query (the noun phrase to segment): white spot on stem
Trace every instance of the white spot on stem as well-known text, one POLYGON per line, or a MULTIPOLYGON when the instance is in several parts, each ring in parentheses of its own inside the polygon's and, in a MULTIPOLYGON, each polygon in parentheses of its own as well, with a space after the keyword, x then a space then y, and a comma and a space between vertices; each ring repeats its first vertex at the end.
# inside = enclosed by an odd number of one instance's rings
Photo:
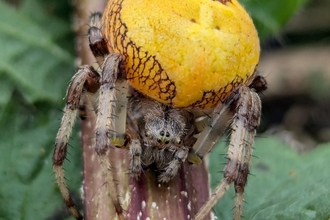
POLYGON ((182 191, 180 192, 182 196, 187 197, 188 197, 188 195, 187 191, 182 191))
POLYGON ((188 210, 191 211, 191 201, 189 201, 187 205, 188 210))

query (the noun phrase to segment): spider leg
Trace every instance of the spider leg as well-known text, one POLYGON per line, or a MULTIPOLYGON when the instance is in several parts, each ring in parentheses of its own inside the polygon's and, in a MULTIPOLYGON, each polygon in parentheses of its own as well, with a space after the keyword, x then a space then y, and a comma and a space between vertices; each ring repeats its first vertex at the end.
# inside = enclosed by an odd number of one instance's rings
POLYGON ((123 219, 123 210, 119 202, 118 194, 113 180, 108 156, 109 150, 112 146, 123 146, 125 141, 127 98, 127 86, 126 81, 119 70, 119 64, 121 60, 121 56, 117 54, 109 54, 100 31, 100 25, 101 13, 96 13, 91 16, 89 34, 90 47, 99 64, 102 65, 102 72, 101 76, 92 66, 82 66, 73 77, 69 86, 66 97, 67 100, 62 119, 60 128, 57 135, 53 156, 53 167, 59 188, 69 210, 76 219, 83 219, 83 216, 80 214, 71 198, 66 182, 63 168, 63 164, 66 157, 67 147, 68 143, 77 113, 82 103, 82 97, 86 95, 90 98, 97 112, 96 143, 95 149, 99 156, 101 163, 101 167, 109 190, 108 191, 118 214, 119 219, 123 219), (100 104, 96 105, 97 96, 100 104))
MULTIPOLYGON (((97 111, 97 124, 105 122, 107 127, 108 125, 107 134, 110 139, 112 144, 119 147, 123 146, 125 142, 126 124, 127 109, 128 103, 128 85, 124 76, 119 67, 121 59, 121 55, 117 54, 109 54, 106 40, 103 38, 101 30, 102 26, 102 13, 93 13, 90 18, 90 27, 88 32, 89 38, 89 46, 102 70, 100 83, 101 83, 98 100, 99 100, 97 111), (100 114, 99 111, 103 111, 100 114)), ((98 128, 95 129, 98 133, 98 128)), ((96 149, 100 149, 97 146, 96 149)))
POLYGON ((189 149, 185 147, 183 147, 179 149, 174 153, 173 160, 171 160, 165 168, 163 172, 158 176, 158 180, 159 182, 164 183, 169 182, 173 177, 177 175, 178 171, 181 166, 181 165, 186 159, 187 158, 189 149))
POLYGON ((99 74, 92 67, 86 66, 82 66, 73 77, 67 91, 66 98, 66 106, 65 106, 60 128, 57 135, 52 160, 53 158, 53 167, 55 174, 56 180, 58 184, 60 191, 70 211, 76 219, 83 219, 82 215, 77 210, 73 201, 70 196, 67 186, 63 168, 63 164, 66 157, 67 149, 68 142, 71 134, 72 128, 80 106, 81 99, 85 90, 93 93, 96 92, 99 87, 99 74))
POLYGON ((233 118, 229 149, 228 150, 228 160, 224 172, 224 178, 218 185, 209 199, 199 211, 195 217, 195 220, 201 219, 209 213, 213 207, 228 189, 230 185, 233 181, 236 194, 234 213, 234 219, 240 219, 241 217, 244 198, 244 190, 249 172, 249 166, 252 153, 252 147, 254 138, 256 133, 256 129, 259 125, 260 121, 261 103, 258 94, 252 89, 246 86, 243 86, 238 89, 239 98, 233 103, 235 106, 235 114, 233 118))
POLYGON ((142 150, 141 143, 139 139, 134 139, 131 141, 130 148, 130 153, 132 157, 131 159, 129 168, 130 176, 135 179, 139 179, 140 176, 143 169, 142 166, 142 157, 141 159, 142 154, 142 150))
MULTIPOLYGON (((214 110, 210 116, 205 127, 199 135, 197 140, 190 151, 188 158, 188 162, 192 164, 197 164, 201 162, 204 156, 208 154, 221 137, 225 131, 231 118, 233 117, 233 112, 230 106, 234 101, 238 97, 229 97, 225 102, 218 105, 214 110)), ((237 95, 233 93, 234 96, 237 95)))
POLYGON ((105 57, 109 52, 107 47, 107 43, 105 39, 106 38, 103 38, 101 30, 102 26, 102 21, 101 23, 102 18, 102 14, 98 12, 99 13, 94 13, 91 15, 89 23, 90 27, 88 31, 89 43, 90 48, 100 67, 103 65, 105 57))
POLYGON ((126 120, 127 104, 127 89, 126 80, 120 77, 119 64, 121 60, 121 56, 117 54, 110 54, 105 59, 102 70, 101 85, 99 92, 99 100, 97 116, 96 130, 95 149, 99 157, 101 163, 101 167, 108 189, 109 194, 119 218, 119 219, 123 219, 123 210, 120 203, 118 194, 111 170, 111 165, 109 159, 109 155, 112 147, 116 146, 121 147, 125 145, 126 120))
POLYGON ((127 104, 128 100, 127 95, 128 86, 125 78, 120 70, 119 64, 120 66, 121 56, 118 54, 109 54, 106 41, 101 32, 102 24, 101 20, 102 18, 102 13, 93 13, 90 19, 90 27, 88 32, 89 38, 89 46, 102 70, 100 82, 101 85, 99 90, 98 103, 94 103, 94 106, 97 106, 97 119, 95 131, 96 135, 95 144, 95 149, 99 157, 101 165, 101 169, 104 177, 108 193, 114 206, 119 219, 124 219, 123 214, 123 209, 120 203, 118 191, 113 177, 111 163, 110 165, 109 157, 112 146, 121 147, 125 145, 126 139, 126 126, 127 104))
POLYGON ((247 182, 247 178, 249 173, 249 168, 252 154, 254 139, 256 134, 256 130, 260 123, 261 111, 261 102, 258 94, 249 88, 248 87, 244 87, 241 92, 242 97, 239 102, 237 108, 237 127, 242 133, 235 131, 239 139, 234 139, 237 137, 234 137, 233 145, 242 145, 238 172, 234 184, 236 194, 234 214, 234 219, 240 219, 242 212, 244 197, 244 189, 247 182))

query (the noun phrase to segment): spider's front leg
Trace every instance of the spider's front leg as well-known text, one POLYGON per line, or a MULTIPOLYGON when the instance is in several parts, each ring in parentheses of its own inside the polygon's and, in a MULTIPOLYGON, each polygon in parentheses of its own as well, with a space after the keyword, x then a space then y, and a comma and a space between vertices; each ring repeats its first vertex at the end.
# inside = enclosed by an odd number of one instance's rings
POLYGON ((99 92, 99 101, 97 115, 96 128, 95 132, 96 136, 95 143, 95 149, 99 157, 101 163, 101 167, 106 184, 108 188, 107 192, 108 192, 119 218, 120 219, 124 219, 123 212, 119 199, 118 191, 114 181, 109 158, 110 151, 114 147, 121 147, 125 145, 127 101, 127 86, 125 78, 120 76, 119 65, 121 58, 121 56, 117 54, 110 54, 105 59, 102 69, 101 80, 100 79, 101 86, 99 92))
MULTIPOLYGON (((216 130, 223 132, 225 123, 220 120, 221 116, 228 116, 232 111, 234 114, 231 126, 231 130, 230 143, 227 156, 228 160, 224 172, 224 178, 218 185, 209 199, 199 211, 195 217, 195 220, 201 219, 209 213, 213 207, 228 189, 231 183, 234 183, 235 192, 236 192, 234 215, 234 219, 239 220, 241 217, 244 198, 244 188, 247 182, 247 178, 249 173, 249 167, 251 158, 254 139, 256 132, 256 128, 260 125, 261 105, 259 96, 257 93, 258 88, 253 88, 256 79, 249 87, 244 85, 241 86, 236 89, 221 108, 217 107, 212 115, 210 125, 215 125, 205 129, 209 132, 203 131, 204 133, 211 134, 211 141, 216 139, 212 134, 215 134, 216 130)), ((204 142, 201 141, 192 148, 195 150, 195 156, 203 157, 206 153, 210 151, 213 145, 199 145, 204 142)), ((200 136, 201 140, 205 140, 207 139, 203 136, 200 136)))
POLYGON ((127 100, 127 84, 125 78, 120 70, 119 65, 121 60, 121 56, 117 54, 109 54, 100 30, 101 26, 101 13, 96 13, 91 16, 89 35, 90 47, 99 64, 101 65, 102 71, 100 75, 92 66, 81 66, 72 79, 66 95, 66 104, 60 128, 57 135, 53 156, 53 166, 57 182, 62 195, 72 215, 77 219, 83 219, 83 217, 79 212, 70 196, 67 186, 62 165, 66 157, 67 147, 76 116, 78 111, 83 104, 83 96, 87 96, 92 103, 97 114, 96 141, 95 149, 99 156, 101 163, 102 172, 105 178, 108 193, 113 203, 108 206, 114 205, 119 219, 123 219, 123 210, 119 201, 119 197, 117 191, 110 168, 111 168, 108 156, 109 152, 113 146, 117 146, 122 147, 125 143, 126 118, 127 100))
POLYGON ((79 68, 79 69, 72 79, 66 94, 66 106, 65 106, 60 128, 57 135, 56 140, 55 146, 52 159, 53 159, 53 167, 55 174, 56 180, 63 198, 65 200, 66 204, 73 216, 77 219, 83 219, 82 215, 78 211, 73 201, 70 196, 65 177, 63 168, 63 164, 66 157, 68 143, 72 130, 77 113, 81 104, 81 99, 85 92, 95 93, 100 86, 99 81, 100 76, 94 69, 93 67, 88 66, 84 66, 79 68))
POLYGON ((111 199, 112 203, 108 207, 114 206, 119 219, 124 219, 123 214, 123 209, 121 205, 118 192, 112 172, 112 168, 109 159, 110 151, 115 147, 121 147, 125 145, 126 139, 126 124, 128 96, 128 86, 123 71, 121 71, 120 65, 122 58, 120 54, 109 54, 107 49, 106 40, 103 38, 101 30, 101 13, 96 13, 91 16, 89 34, 90 47, 101 68, 100 89, 99 87, 98 103, 94 104, 97 108, 97 115, 95 133, 95 150, 99 157, 101 164, 101 169, 104 177, 108 195, 111 199))

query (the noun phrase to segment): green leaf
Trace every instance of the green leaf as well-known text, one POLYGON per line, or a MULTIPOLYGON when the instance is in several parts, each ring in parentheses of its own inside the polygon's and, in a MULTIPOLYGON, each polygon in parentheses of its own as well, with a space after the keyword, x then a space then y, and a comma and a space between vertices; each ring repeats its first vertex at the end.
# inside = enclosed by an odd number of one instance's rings
MULTIPOLYGON (((51 157, 56 133, 59 126, 62 113, 59 109, 64 105, 63 99, 67 85, 74 72, 73 51, 73 37, 70 20, 64 20, 59 14, 51 1, 25 0, 27 1, 14 1, 18 4, 14 7, 4 2, 0 2, 0 42, 1 46, 0 61, 0 171, 0 220, 53 219, 59 214, 64 213, 57 219, 65 219, 68 215, 53 176, 51 157)), ((69 148, 69 159, 72 163, 66 162, 65 168, 71 173, 76 174, 69 178, 69 187, 78 190, 81 183, 81 169, 80 150, 76 135, 72 135, 74 140, 71 144, 76 148, 69 148)), ((77 191, 73 194, 79 195, 77 191)))
MULTIPOLYGON (((329 189, 330 183, 329 175, 330 171, 329 163, 330 151, 330 145, 325 146, 321 146, 310 152, 300 155, 276 138, 261 138, 256 140, 254 154, 256 157, 252 158, 251 174, 245 191, 246 197, 246 201, 243 214, 246 219, 261 220, 265 219, 278 220, 287 220, 291 219, 308 220, 325 220, 330 218, 330 199, 329 201, 330 193, 329 189)), ((233 216, 232 209, 234 206, 234 191, 232 187, 216 207, 216 213, 220 219, 229 219, 233 216)), ((223 177, 217 171, 222 170, 223 166, 217 166, 219 163, 219 158, 224 161, 220 154, 226 153, 224 145, 220 145, 211 154, 211 170, 213 187, 223 177)))
MULTIPOLYGON (((8 80, 15 84, 16 88, 20 90, 26 99, 31 103, 40 100, 59 101, 65 90, 66 84, 69 80, 73 72, 73 58, 71 54, 57 45, 55 39, 60 35, 64 35, 70 32, 69 25, 62 23, 58 23, 54 17, 51 22, 49 17, 48 22, 52 25, 46 25, 47 28, 42 27, 42 24, 35 22, 30 15, 23 12, 28 10, 17 10, 3 2, 0 2, 0 40, 2 47, 2 51, 0 54, 0 76, 5 75, 8 80), (49 26, 54 28, 50 30, 49 26)), ((44 11, 35 7, 34 1, 28 1, 30 10, 37 9, 38 13, 44 11)), ((1 95, 6 88, 0 87, 1 95)), ((2 96, 2 100, 9 97, 2 96)))
MULTIPOLYGON (((11 101, 5 106, 0 118, 1 127, 4 128, 0 134, 0 180, 1 184, 0 191, 0 220, 46 219, 63 212, 63 218, 68 215, 54 179, 51 157, 53 149, 55 135, 60 121, 61 112, 55 109, 46 113, 42 112, 43 107, 34 108, 29 105, 24 105, 23 99, 19 95, 15 94, 11 97, 11 101)), ((81 154, 77 135, 73 135, 73 140, 71 144, 75 148, 69 148, 69 154, 68 159, 73 162, 66 161, 65 168, 69 174, 73 174, 72 176, 68 175, 69 183, 69 188, 77 190, 73 193, 79 196, 78 190, 81 184, 81 173, 76 171, 81 169, 81 154)))
POLYGON ((281 29, 295 13, 305 5, 309 0, 278 0, 274 1, 264 0, 241 0, 242 4, 244 4, 247 10, 250 14, 253 19, 258 31, 259 36, 261 40, 264 40, 272 34, 277 34, 281 29))

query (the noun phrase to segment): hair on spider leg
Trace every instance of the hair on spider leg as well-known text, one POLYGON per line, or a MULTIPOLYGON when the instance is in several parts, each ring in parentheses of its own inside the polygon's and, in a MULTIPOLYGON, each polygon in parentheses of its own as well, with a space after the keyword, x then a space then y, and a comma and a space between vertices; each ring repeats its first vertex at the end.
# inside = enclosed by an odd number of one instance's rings
MULTIPOLYGON (((65 113, 64 109, 57 108, 57 110, 61 112, 62 114, 65 113)), ((61 120, 61 119, 62 118, 58 119, 61 120)))
MULTIPOLYGON (((65 176, 64 178, 66 181, 67 182, 71 181, 70 180, 69 178, 65 176)), ((68 185, 67 188, 69 191, 68 185)))
MULTIPOLYGON (((223 174, 224 172, 224 170, 220 170, 215 173, 219 173, 223 174)), ((222 165, 224 165, 223 163, 222 165)))
MULTIPOLYGON (((247 145, 252 145, 251 142, 245 139, 243 139, 243 143, 247 145)), ((255 147, 251 148, 254 149, 254 148, 255 147)))
MULTIPOLYGON (((69 162, 70 163, 71 163, 70 158, 69 160, 66 156, 65 159, 65 160, 69 162)), ((71 155, 70 153, 69 155, 71 155)))
POLYGON ((202 111, 203 114, 209 118, 211 118, 211 115, 204 111, 202 111))
MULTIPOLYGON (((72 126, 72 131, 74 131, 76 133, 80 132, 80 128, 77 128, 76 124, 74 124, 73 128, 72 126)), ((70 140, 74 140, 73 135, 75 133, 72 132, 70 136, 70 140)), ((76 119, 79 119, 78 115, 77 117, 76 115, 76 119)))
POLYGON ((254 177, 256 177, 256 175, 250 172, 247 174, 250 175, 254 177))
MULTIPOLYGON (((54 171, 49 175, 51 176, 55 176, 55 172, 54 171)), ((54 181, 52 182, 56 183, 56 179, 53 178, 51 181, 54 181)))
MULTIPOLYGON (((72 155, 67 149, 67 155, 71 156, 72 155)), ((70 162, 68 158, 66 156, 67 161, 69 161, 70 162)))
MULTIPOLYGON (((236 198, 236 194, 235 194, 231 197, 231 201, 232 200, 236 198)), ((231 211, 234 210, 235 207, 234 206, 231 210, 231 211)))
POLYGON ((63 171, 67 171, 67 170, 63 165, 63 171))
MULTIPOLYGON (((74 148, 74 144, 73 146, 72 144, 68 142, 67 145, 68 146, 71 148, 74 148)), ((75 140, 73 138, 69 140, 75 140)), ((69 155, 72 155, 69 153, 68 151, 69 155)))
MULTIPOLYGON (((116 186, 116 188, 119 184, 119 180, 115 179, 113 179, 113 182, 116 186)), ((104 181, 103 184, 101 184, 100 188, 105 187, 108 182, 104 181)), ((110 167, 108 171, 111 172, 112 170, 110 167)))
POLYGON ((259 157, 253 154, 251 155, 253 158, 260 159, 259 157))
MULTIPOLYGON (((246 204, 251 204, 249 202, 244 199, 243 202, 246 204)), ((243 216, 242 215, 242 217, 243 217, 243 216)))
MULTIPOLYGON (((241 219, 244 219, 246 217, 242 214, 240 215, 241 219)), ((244 202, 244 201, 243 200, 243 202, 244 202)))
MULTIPOLYGON (((223 166, 227 165, 227 162, 223 162, 219 163, 221 166, 223 166)), ((226 159, 228 159, 227 157, 226 159)))
MULTIPOLYGON (((240 216, 240 220, 241 219, 246 217, 241 214, 240 216)), ((236 206, 232 207, 231 211, 232 211, 236 208, 234 207, 236 206)), ((237 196, 235 196, 231 199, 233 199, 237 196)), ((245 202, 245 200, 242 201, 245 202)))
POLYGON ((220 153, 219 155, 226 159, 229 159, 227 157, 228 153, 220 153))
MULTIPOLYGON (((72 135, 70 135, 69 140, 69 141, 73 141, 74 139, 72 135)), ((73 131, 77 132, 79 131, 75 129, 77 128, 72 128, 73 131)), ((69 142, 68 143, 69 145, 69 142)))
POLYGON ((107 118, 107 119, 118 118, 118 115, 114 114, 112 114, 108 117, 107 118))

